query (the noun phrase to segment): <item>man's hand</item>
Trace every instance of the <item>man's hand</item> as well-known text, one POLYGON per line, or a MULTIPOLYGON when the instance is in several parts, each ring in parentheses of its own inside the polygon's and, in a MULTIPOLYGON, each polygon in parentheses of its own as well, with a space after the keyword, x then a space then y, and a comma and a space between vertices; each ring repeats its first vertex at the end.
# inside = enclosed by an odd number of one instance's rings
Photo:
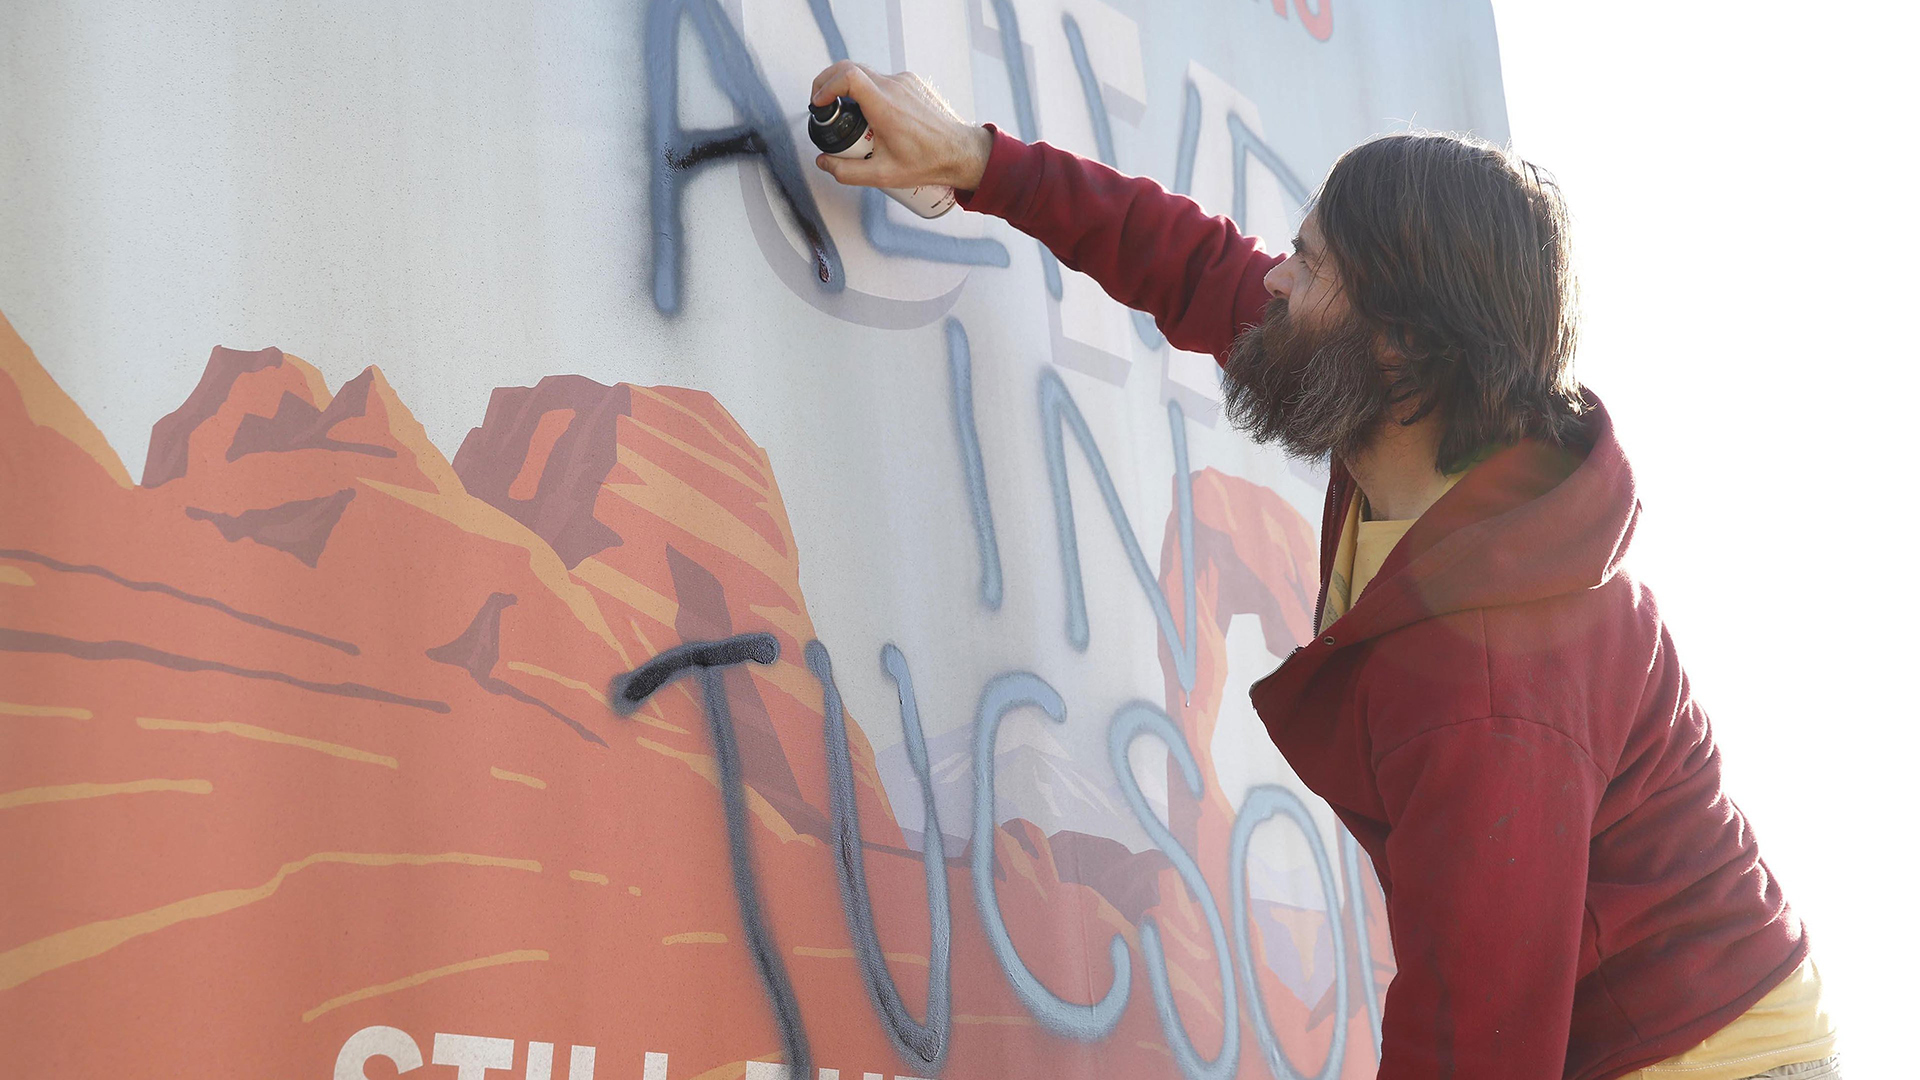
POLYGON ((867 159, 838 158, 820 153, 815 164, 845 184, 895 188, 943 185, 966 191, 978 188, 993 144, 990 131, 961 120, 940 96, 918 76, 908 72, 884 76, 861 64, 842 60, 825 69, 813 80, 812 104, 826 104, 841 96, 851 97, 859 106, 875 136, 876 151, 867 159))

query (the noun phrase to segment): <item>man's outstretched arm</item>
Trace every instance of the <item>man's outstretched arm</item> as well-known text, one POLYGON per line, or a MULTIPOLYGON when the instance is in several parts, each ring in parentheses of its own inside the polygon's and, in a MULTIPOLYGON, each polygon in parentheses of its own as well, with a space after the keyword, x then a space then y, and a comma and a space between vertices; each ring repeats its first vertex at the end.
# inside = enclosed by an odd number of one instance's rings
POLYGON ((992 127, 968 125, 914 75, 881 76, 848 61, 828 68, 815 81, 813 100, 820 103, 841 95, 855 98, 876 133, 878 148, 870 160, 821 157, 818 164, 846 183, 887 187, 947 184, 959 189, 964 207, 998 216, 1042 242, 1068 267, 1088 274, 1119 302, 1150 314, 1174 347, 1223 357, 1242 326, 1259 323, 1269 295, 1261 280, 1280 258, 1264 252, 1226 218, 1210 216, 1188 197, 1172 194, 1150 179, 1126 176, 1099 163, 1042 143, 1026 144, 992 127))

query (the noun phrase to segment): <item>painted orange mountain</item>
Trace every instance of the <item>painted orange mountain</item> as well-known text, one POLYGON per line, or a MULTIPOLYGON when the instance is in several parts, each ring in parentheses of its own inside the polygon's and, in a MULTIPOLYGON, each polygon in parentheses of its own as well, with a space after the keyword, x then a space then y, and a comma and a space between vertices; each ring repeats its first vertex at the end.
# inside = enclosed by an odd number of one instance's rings
MULTIPOLYGON (((782 1043, 740 931, 713 754, 692 682, 672 683, 630 719, 614 716, 603 695, 611 677, 676 644, 756 629, 777 637, 780 661, 727 674, 768 921, 791 972, 818 1066, 852 1072, 908 1072, 876 1018, 853 957, 830 853, 822 693, 802 658, 815 633, 798 583, 799 556, 769 458, 709 394, 673 387, 606 386, 569 374, 495 392, 485 418, 449 463, 374 367, 331 392, 313 366, 278 350, 214 350, 196 390, 154 428, 144 476, 136 485, 104 438, 0 318, 0 935, 0 1040, 18 1077, 326 1076, 353 1033, 381 1024, 409 1033, 429 1059, 422 1076, 456 1075, 431 1061, 435 1032, 558 1044, 552 1076, 566 1075, 567 1044, 595 1046, 601 1080, 640 1079, 647 1053, 666 1054, 669 1080, 742 1077, 749 1061, 779 1061, 782 1043)), ((1126 936, 1149 914, 1163 927, 1179 1009, 1205 1053, 1220 1044, 1219 985, 1205 922, 1172 871, 1119 847, 1014 821, 994 833, 999 900, 1023 958, 1056 992, 1087 1001, 1111 982, 1105 939, 1126 936)), ((960 852, 951 852, 955 1026, 946 1077, 1176 1073, 1144 985, 1109 1040, 1087 1047, 1046 1034, 1019 1006, 984 941, 960 852)), ((923 868, 898 828, 860 726, 847 724, 879 934, 908 1008, 924 1017, 929 940, 923 868)), ((1296 1063, 1311 1069, 1340 1022, 1365 1046, 1366 1012, 1331 1018, 1263 973, 1266 1001, 1296 1063)), ((1234 493, 1223 486, 1208 528, 1232 533, 1234 493)), ((1369 1075, 1371 1051, 1349 1052, 1342 1076, 1369 1075)), ((1239 1076, 1264 1075, 1257 1053, 1243 1051, 1239 1076)), ((1214 633, 1202 645, 1203 671, 1221 647, 1214 633)), ((395 1075, 382 1057, 364 1075, 395 1075)), ((510 1076, 536 1075, 519 1055, 510 1076)))

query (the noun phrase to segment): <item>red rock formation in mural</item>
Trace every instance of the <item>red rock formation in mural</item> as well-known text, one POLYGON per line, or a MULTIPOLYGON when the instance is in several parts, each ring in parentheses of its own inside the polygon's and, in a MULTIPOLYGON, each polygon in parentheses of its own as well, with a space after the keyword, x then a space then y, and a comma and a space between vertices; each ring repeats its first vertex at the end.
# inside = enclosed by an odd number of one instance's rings
MULTIPOLYGON (((1210 754, 1228 681, 1226 634, 1235 615, 1255 617, 1268 652, 1283 657, 1309 638, 1318 594, 1317 553, 1312 529, 1302 515, 1272 490, 1209 467, 1191 474, 1196 624, 1189 632, 1197 637, 1194 687, 1183 691, 1167 642, 1160 643, 1166 711, 1185 735, 1201 772, 1202 793, 1194 797, 1169 761, 1169 825, 1204 867, 1227 866, 1236 811, 1225 795, 1210 754)), ((1354 897, 1343 894, 1344 910, 1315 911, 1255 901, 1254 937, 1266 930, 1284 930, 1298 953, 1311 958, 1315 949, 1299 942, 1328 939, 1328 917, 1344 918, 1346 926, 1367 926, 1371 971, 1363 970, 1360 950, 1348 945, 1348 977, 1356 988, 1368 977, 1383 988, 1394 973, 1383 900, 1366 861, 1360 859, 1369 887, 1356 918, 1354 897)), ((1334 1027, 1321 1022, 1336 1009, 1331 979, 1318 1000, 1306 1003, 1267 980, 1262 987, 1276 1030, 1292 1060, 1301 1065, 1325 1060, 1334 1027)), ((1159 582, 1172 610, 1180 612, 1181 569, 1178 515, 1170 513, 1164 532, 1159 582)), ((1234 882, 1212 880, 1217 903, 1227 911, 1234 882)), ((1268 980, 1274 975, 1270 965, 1260 973, 1268 980)), ((1256 942, 1255 954, 1271 955, 1256 942)), ((1339 852, 1328 854, 1338 867, 1339 852)))
MULTIPOLYGON (((630 720, 613 716, 603 696, 612 676, 681 641, 766 629, 781 643, 779 663, 727 674, 768 920, 792 974, 819 1066, 851 1072, 909 1072, 879 1026, 852 956, 828 841, 821 691, 801 660, 814 631, 799 586, 798 555, 769 458, 708 394, 552 377, 531 388, 502 389, 450 464, 374 367, 330 393, 315 368, 278 350, 215 350, 195 392, 155 427, 144 476, 137 486, 99 432, 0 318, 0 860, 0 1034, 14 1076, 326 1076, 347 1037, 373 1024, 409 1031, 430 1058, 435 1031, 559 1043, 554 1076, 565 1075, 566 1043, 597 1046, 600 1080, 638 1079, 646 1051, 670 1054, 670 1080, 743 1076, 746 1060, 779 1061, 781 1043, 740 931, 711 747, 692 685, 669 685, 630 720)), ((1114 1078, 1169 1076, 1172 1061, 1143 985, 1095 1057, 1040 1030, 1017 1003, 986 947, 964 868, 952 866, 955 1028, 947 1077, 1079 1074, 1094 1060, 1114 1078)), ((1048 986, 1086 1000, 1110 983, 1105 940, 1119 932, 1137 947, 1138 883, 1098 888, 1064 879, 1048 836, 1016 821, 994 833, 1000 902, 1020 952, 1048 986)), ((901 838, 861 729, 848 725, 878 928, 906 1004, 924 1016, 928 939, 923 868, 901 838)), ((1177 1002, 1205 1053, 1217 1046, 1219 986, 1204 922, 1168 870, 1150 913, 1172 947, 1177 1002)), ((1278 1027, 1305 1025, 1308 1008, 1275 983, 1266 992, 1278 1027)), ((1372 1055, 1358 1052, 1342 1075, 1365 1076, 1372 1055)), ((1262 1075, 1258 1054, 1243 1052, 1240 1076, 1262 1075)))

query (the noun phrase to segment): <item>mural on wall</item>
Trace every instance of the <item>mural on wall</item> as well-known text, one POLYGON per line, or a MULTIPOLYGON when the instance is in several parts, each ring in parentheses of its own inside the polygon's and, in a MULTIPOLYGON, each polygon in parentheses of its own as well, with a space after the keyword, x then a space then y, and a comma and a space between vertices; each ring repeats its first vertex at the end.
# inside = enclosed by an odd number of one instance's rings
MULTIPOLYGON (((374 357, 202 345, 169 401, 89 378, 123 361, 82 355, 87 336, 43 298, 78 285, 26 258, 0 278, 0 945, 0 1039, 18 1076, 516 1076, 529 1080, 1035 1076, 1370 1077, 1392 963, 1378 884, 1354 845, 1284 770, 1242 703, 1245 686, 1307 635, 1316 592, 1313 473, 1242 446, 1217 418, 1217 376, 1017 233, 973 214, 921 222, 816 173, 801 130, 806 81, 836 56, 928 73, 962 111, 1144 173, 1267 235, 1290 235, 1311 180, 1372 121, 1365 104, 1279 139, 1289 109, 1258 41, 1306 58, 1299 94, 1428 101, 1447 125, 1503 133, 1485 11, 1388 19, 1323 0, 1221 5, 1222 13, 1096 0, 654 0, 599 11, 625 32, 639 109, 599 123, 628 126, 639 157, 609 171, 637 192, 626 252, 629 356, 558 347, 432 370, 407 330, 374 357)), ((332 293, 268 312, 291 349, 345 305, 332 293)), ((241 297, 266 286, 192 267, 212 295, 241 297)), ((365 256, 397 289, 414 256, 389 249, 365 256)), ((250 273, 300 272, 232 245, 227 254, 250 273)), ((582 283, 611 265, 582 245, 582 283)), ((348 214, 385 196, 344 194, 348 214)))

